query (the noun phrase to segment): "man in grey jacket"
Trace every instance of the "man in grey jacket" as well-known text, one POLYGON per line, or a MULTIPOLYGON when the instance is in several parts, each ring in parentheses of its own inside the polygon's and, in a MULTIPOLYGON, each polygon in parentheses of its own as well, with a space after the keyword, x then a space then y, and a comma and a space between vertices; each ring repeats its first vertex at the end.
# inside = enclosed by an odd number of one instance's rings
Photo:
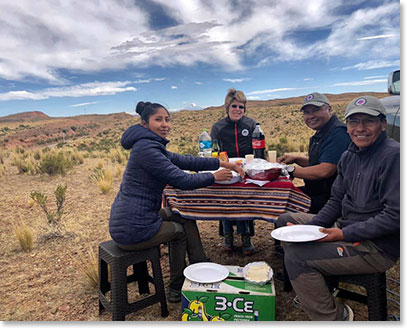
POLYGON ((352 141, 348 149, 342 156, 338 164, 338 175, 333 185, 331 198, 318 214, 295 214, 279 225, 308 224, 324 227, 318 230, 327 235, 320 240, 306 243, 287 243, 283 245, 285 252, 285 264, 291 283, 304 309, 312 320, 353 320, 353 312, 349 306, 338 302, 331 294, 324 279, 324 275, 363 274, 384 272, 395 264, 400 254, 400 144, 387 136, 385 131, 386 123, 385 108, 377 98, 370 96, 362 96, 350 101, 345 114, 347 129, 352 141))

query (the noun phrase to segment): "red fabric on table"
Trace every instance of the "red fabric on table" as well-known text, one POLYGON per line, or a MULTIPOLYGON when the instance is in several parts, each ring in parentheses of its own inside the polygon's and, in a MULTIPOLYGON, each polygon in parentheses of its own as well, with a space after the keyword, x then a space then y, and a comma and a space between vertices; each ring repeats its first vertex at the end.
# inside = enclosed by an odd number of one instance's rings
POLYGON ((170 206, 173 212, 179 214, 183 217, 190 219, 209 220, 243 220, 260 219, 272 222, 280 215, 285 212, 307 212, 310 205, 310 198, 299 189, 293 185, 291 181, 287 179, 279 179, 268 183, 261 187, 251 183, 247 184, 243 182, 229 185, 219 184, 214 184, 208 187, 191 190, 179 190, 168 186, 164 191, 164 196, 165 206, 170 206))

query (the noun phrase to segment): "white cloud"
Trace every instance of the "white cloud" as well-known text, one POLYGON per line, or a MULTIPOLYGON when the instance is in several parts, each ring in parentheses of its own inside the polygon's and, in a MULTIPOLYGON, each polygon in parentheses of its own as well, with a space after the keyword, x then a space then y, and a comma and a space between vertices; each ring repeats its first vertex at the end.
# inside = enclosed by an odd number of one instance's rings
POLYGON ((195 81, 197 82, 194 82, 194 84, 199 85, 203 85, 203 83, 199 81, 195 81))
POLYGON ((310 78, 304 78, 304 81, 312 81, 314 79, 310 78))
POLYGON ((81 3, 74 1, 57 2, 44 0, 33 1, 27 0, 22 0, 17 2, 1 1, 0 6, 2 32, 0 36, 0 77, 11 80, 20 80, 28 78, 43 79, 55 84, 66 84, 65 80, 60 74, 60 69, 66 69, 91 72, 106 69, 123 68, 124 64, 112 59, 110 48, 115 44, 119 44, 130 38, 135 30, 145 30, 149 19, 128 0, 120 0, 88 1, 81 3))
POLYGON ((179 87, 173 85, 172 87, 171 85, 171 89, 175 90, 176 89, 179 87))
MULTIPOLYGON (((275 1, 264 0, 248 1, 208 0, 181 1, 153 0, 154 4, 162 6, 170 19, 179 25, 159 29, 150 27, 150 22, 153 18, 135 0, 112 0, 79 2, 75 1, 20 0, 0 2, 2 32, 0 36, 0 78, 8 80, 45 80, 55 85, 68 84, 61 72, 68 70, 77 73, 89 73, 110 70, 119 70, 128 67, 146 68, 153 65, 164 67, 177 65, 190 66, 200 63, 218 67, 225 71, 237 71, 253 65, 261 66, 277 61, 291 61, 318 57, 326 59, 335 56, 357 57, 362 54, 370 60, 399 58, 400 45, 399 37, 395 32, 401 23, 396 19, 400 11, 400 4, 386 2, 375 8, 365 8, 348 15, 342 15, 336 11, 350 5, 346 0, 329 1, 319 0, 309 0, 301 6, 297 0, 275 1), (325 30, 326 34, 320 40, 311 40, 303 35, 325 30)), ((143 79, 138 83, 149 83, 143 79)))
POLYGON ((372 36, 357 38, 357 40, 367 40, 377 39, 393 37, 397 36, 394 34, 388 34, 386 35, 380 35, 372 36))
POLYGON ((275 88, 277 89, 272 89, 264 90, 254 91, 246 93, 246 94, 250 96, 257 95, 262 95, 276 92, 285 91, 299 90, 302 88, 275 88))
POLYGON ((30 92, 23 90, 4 93, 0 94, 0 101, 29 99, 34 100, 46 99, 54 97, 73 97, 96 96, 114 95, 118 93, 126 92, 130 91, 134 92, 137 90, 135 87, 127 86, 133 82, 127 81, 116 81, 114 82, 98 82, 86 83, 73 86, 48 88, 37 92, 30 92))
POLYGON ((382 60, 373 60, 367 62, 359 63, 355 65, 351 66, 343 67, 342 70, 348 70, 353 69, 362 70, 379 69, 377 68, 393 67, 400 66, 400 60, 394 60, 390 61, 382 60))
POLYGON ((382 78, 386 78, 387 76, 380 75, 378 76, 372 76, 364 77, 364 79, 375 79, 382 78))
POLYGON ((374 80, 369 80, 359 81, 347 82, 331 84, 330 86, 332 87, 341 86, 362 86, 369 85, 386 83, 388 81, 385 79, 376 79, 374 80))
POLYGON ((366 58, 390 58, 399 57, 400 51, 400 43, 399 38, 395 37, 390 38, 374 39, 370 42, 356 42, 355 40, 366 34, 381 35, 394 34, 389 32, 399 31, 400 3, 394 2, 392 3, 384 3, 375 8, 363 8, 356 11, 350 15, 339 19, 339 21, 332 26, 332 32, 325 42, 321 42, 319 46, 319 53, 325 56, 334 56, 357 57, 362 54, 366 58))
POLYGON ((99 103, 100 102, 84 102, 86 103, 81 103, 68 106, 70 107, 79 107, 91 105, 99 103))
POLYGON ((49 98, 40 94, 33 93, 23 90, 19 91, 12 91, 5 93, 1 93, 0 96, 0 101, 17 100, 27 99, 34 100, 40 100, 49 98))
POLYGON ((247 99, 250 100, 258 100, 261 98, 258 96, 248 96, 247 99))
POLYGON ((239 83, 250 80, 250 78, 239 78, 233 79, 229 78, 225 78, 222 80, 227 82, 234 83, 239 83))

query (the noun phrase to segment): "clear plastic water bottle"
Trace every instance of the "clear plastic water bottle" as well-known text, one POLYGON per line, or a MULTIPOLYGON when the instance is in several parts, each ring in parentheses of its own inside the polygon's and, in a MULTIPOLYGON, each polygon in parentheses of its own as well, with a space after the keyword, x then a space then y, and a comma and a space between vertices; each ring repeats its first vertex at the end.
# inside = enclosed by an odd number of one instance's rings
POLYGON ((199 142, 198 140, 199 148, 199 152, 202 152, 205 158, 206 157, 211 157, 212 153, 212 142, 211 138, 206 129, 203 129, 203 131, 199 137, 199 142))

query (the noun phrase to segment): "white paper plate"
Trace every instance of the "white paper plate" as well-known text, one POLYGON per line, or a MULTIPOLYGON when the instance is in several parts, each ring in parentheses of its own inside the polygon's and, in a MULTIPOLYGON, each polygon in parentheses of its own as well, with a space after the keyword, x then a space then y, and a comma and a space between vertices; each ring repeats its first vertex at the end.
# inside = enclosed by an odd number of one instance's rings
MULTIPOLYGON (((215 181, 216 184, 232 184, 243 181, 242 180, 242 179, 238 173, 234 171, 232 171, 232 175, 233 175, 232 179, 224 181, 215 181)), ((206 171, 204 172, 209 172, 214 173, 218 171, 206 171)), ((219 170, 223 169, 224 168, 220 168, 219 170)))
POLYGON ((202 263, 197 263, 190 265, 184 269, 184 276, 191 281, 201 283, 212 283, 221 281, 228 277, 230 271, 225 267, 219 264, 207 262, 200 262, 202 263))
POLYGON ((288 242, 305 242, 318 240, 328 235, 319 231, 319 229, 324 227, 313 225, 302 225, 298 224, 298 225, 287 226, 281 227, 276 229, 271 232, 271 236, 275 239, 288 242))

